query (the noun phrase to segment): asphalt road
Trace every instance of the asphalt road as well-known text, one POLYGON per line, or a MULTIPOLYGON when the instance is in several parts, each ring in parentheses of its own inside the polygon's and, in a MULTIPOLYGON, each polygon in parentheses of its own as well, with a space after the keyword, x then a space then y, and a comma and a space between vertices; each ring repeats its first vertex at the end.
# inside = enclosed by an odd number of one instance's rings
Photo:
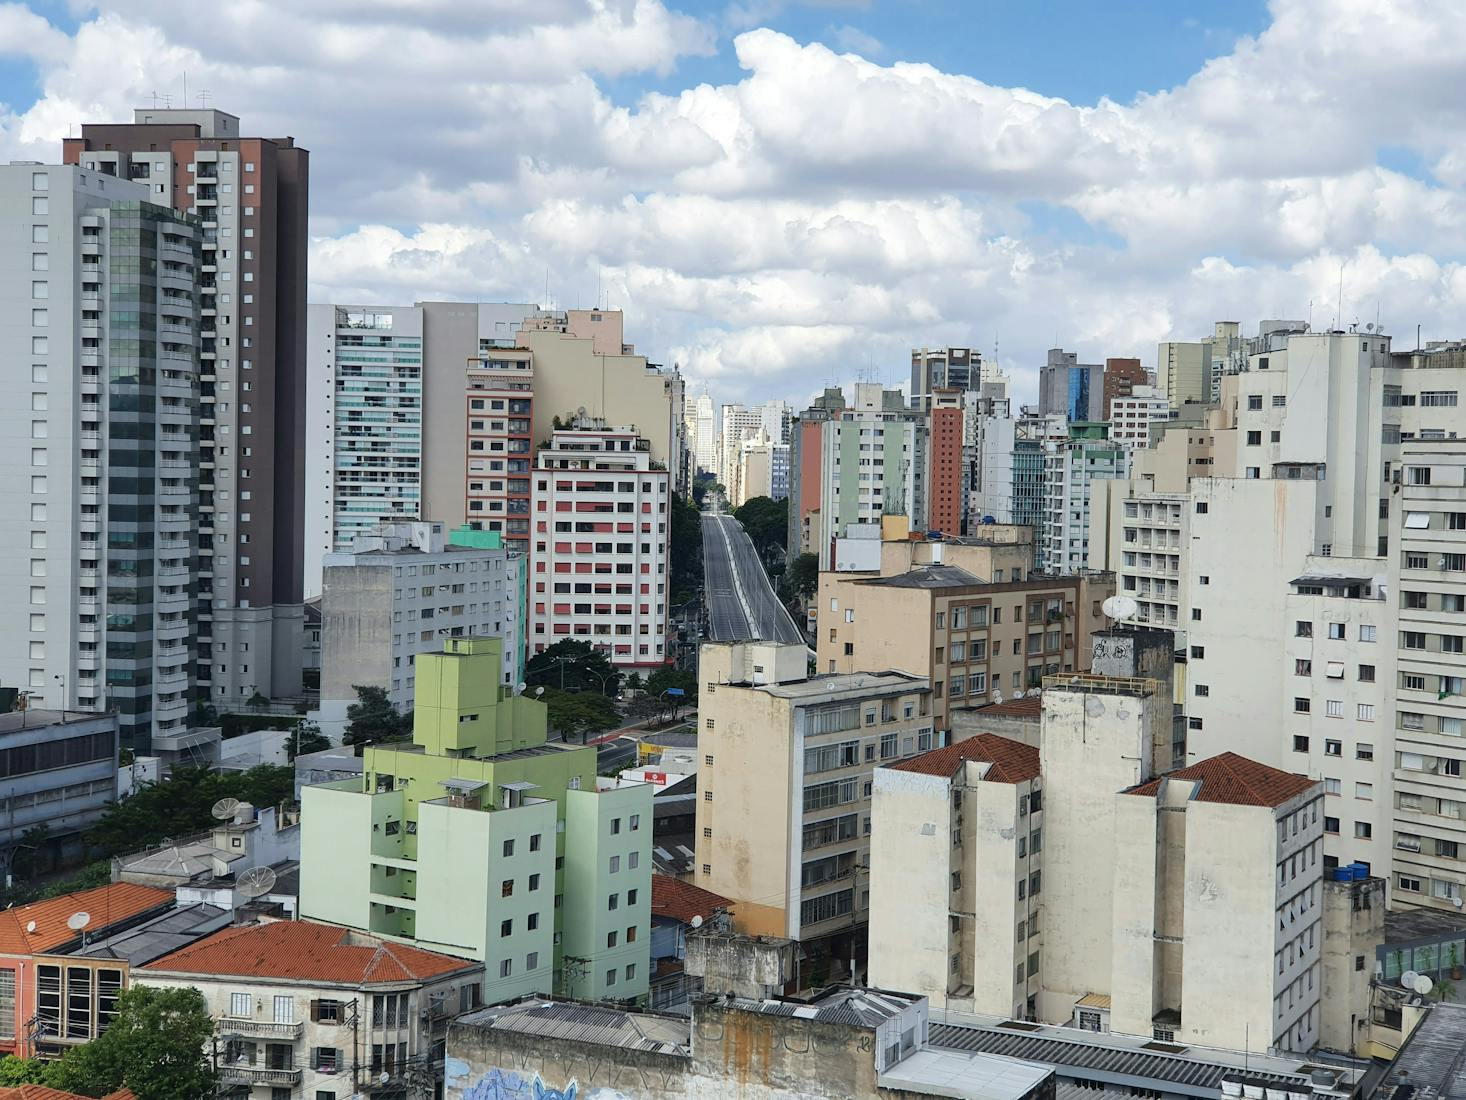
POLYGON ((727 514, 704 512, 701 519, 705 593, 708 605, 710 638, 715 641, 764 640, 805 645, 805 638, 775 595, 752 543, 740 524, 727 514))

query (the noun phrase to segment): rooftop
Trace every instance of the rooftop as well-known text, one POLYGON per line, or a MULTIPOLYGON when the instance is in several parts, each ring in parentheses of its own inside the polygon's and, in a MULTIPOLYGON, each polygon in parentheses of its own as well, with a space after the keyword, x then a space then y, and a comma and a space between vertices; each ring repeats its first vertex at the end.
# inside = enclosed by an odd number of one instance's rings
POLYGON ((837 987, 822 992, 807 1000, 766 998, 761 1000, 738 998, 725 1001, 743 1010, 767 1015, 784 1016, 857 1027, 874 1028, 899 1015, 922 998, 913 995, 870 989, 837 987))
POLYGON ((37 707, 32 707, 25 710, 7 712, 0 715, 0 733, 15 732, 24 728, 38 728, 65 722, 70 723, 95 722, 108 719, 109 715, 72 710, 62 711, 37 707))
POLYGON ((906 588, 941 589, 955 587, 963 587, 985 584, 985 580, 955 565, 918 565, 902 573, 889 576, 872 578, 859 582, 864 585, 906 588))
POLYGON ((1040 756, 1038 748, 990 733, 981 734, 888 766, 893 770, 913 772, 929 775, 950 777, 967 761, 985 762, 991 764, 983 778, 987 782, 1018 783, 1032 780, 1040 776, 1040 756))
POLYGON ((969 717, 980 718, 984 717, 1001 718, 1040 719, 1042 714, 1042 694, 1036 691, 1031 694, 1005 701, 995 702, 977 708, 968 708, 969 717))
POLYGON ((1054 1073, 1051 1067, 1000 1056, 927 1047, 918 1049, 879 1074, 878 1084, 885 1089, 899 1089, 915 1094, 955 1097, 964 1100, 1015 1100, 1028 1095, 1054 1073))
POLYGON ((452 1026, 480 1028, 667 1055, 691 1056, 691 1021, 685 1017, 662 1016, 594 1005, 534 998, 507 1005, 488 1007, 459 1017, 452 1026))
MULTIPOLYGON (((15 1087, 0 1088, 0 1100, 86 1100, 79 1094, 62 1091, 35 1084, 27 1084, 15 1087)), ((106 1096, 102 1100, 136 1100, 135 1094, 129 1089, 124 1088, 106 1096)))
POLYGON ((1195 781, 1201 784, 1192 797, 1194 801, 1254 806, 1277 807, 1318 785, 1319 781, 1271 767, 1231 752, 1225 752, 1130 789, 1125 793, 1154 798, 1164 782, 1180 780, 1195 781))
POLYGON ((729 899, 685 881, 664 874, 654 873, 652 879, 651 912, 654 917, 664 917, 690 924, 696 918, 708 919, 716 909, 729 909, 734 903, 729 899))
POLYGON ((1466 1058, 1461 1057, 1466 1044, 1466 1006, 1442 1001, 1436 1003, 1407 1039, 1377 1090, 1371 1095, 1387 1100, 1438 1100, 1466 1095, 1466 1058))
POLYGON ((750 685, 756 690, 763 691, 775 696, 805 703, 813 703, 849 693, 867 695, 929 689, 929 682, 926 678, 892 670, 882 672, 867 672, 819 675, 803 680, 772 684, 750 685))
POLYGON ((172 891, 119 882, 42 901, 0 912, 0 953, 18 955, 49 952, 80 939, 80 932, 69 928, 67 922, 75 914, 86 912, 90 918, 85 930, 91 935, 157 909, 173 905, 172 891))
POLYGON ((1421 908, 1390 911, 1385 916, 1385 943, 1401 943, 1452 935, 1466 934, 1466 915, 1459 911, 1450 912, 1421 908))
POLYGON ((141 966, 182 948, 231 924, 232 916, 229 910, 200 903, 192 903, 174 908, 135 927, 90 941, 85 947, 70 953, 75 956, 123 960, 133 967, 141 966))
POLYGON ((145 966, 146 971, 257 979, 283 979, 358 986, 433 978, 467 969, 482 968, 482 964, 419 949, 340 927, 307 921, 275 921, 270 923, 227 929, 145 966))

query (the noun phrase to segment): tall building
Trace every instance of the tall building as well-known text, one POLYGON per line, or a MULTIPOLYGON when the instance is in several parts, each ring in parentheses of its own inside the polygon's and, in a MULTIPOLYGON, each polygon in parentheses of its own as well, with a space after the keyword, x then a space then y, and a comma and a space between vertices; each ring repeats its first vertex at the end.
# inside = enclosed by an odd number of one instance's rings
POLYGON ((1047 443, 1045 447, 1043 549, 1042 561, 1044 570, 1054 573, 1071 573, 1086 568, 1089 560, 1090 506, 1093 483, 1098 480, 1125 478, 1128 470, 1128 453, 1124 448, 1109 442, 1104 424, 1073 424, 1068 440, 1047 443))
POLYGON ((702 391, 695 402, 687 403, 685 412, 688 446, 692 453, 697 470, 715 475, 718 468, 719 456, 718 418, 717 409, 705 384, 702 391))
POLYGON ((981 354, 974 349, 949 347, 934 349, 927 348, 911 349, 911 386, 908 396, 912 406, 925 409, 930 407, 933 395, 939 389, 951 389, 974 393, 980 390, 984 376, 981 354))
POLYGON ((506 550, 497 534, 464 528, 445 533, 440 522, 388 523, 355 538, 349 547, 324 557, 324 591, 320 603, 322 630, 319 724, 327 735, 338 739, 345 727, 348 707, 357 701, 357 686, 381 687, 401 714, 412 712, 415 696, 415 660, 419 654, 441 652, 445 638, 473 637, 501 642, 499 684, 511 686, 523 680, 525 635, 521 607, 527 560, 506 550))
POLYGON ((829 387, 792 422, 790 436, 789 526, 786 541, 789 562, 802 553, 819 553, 823 476, 823 426, 829 420, 836 419, 845 407, 845 397, 838 387, 829 387))
POLYGON ((495 348, 467 363, 467 463, 465 473, 465 518, 470 527, 501 536, 507 549, 524 556, 530 550, 531 466, 533 459, 534 366, 532 354, 522 348, 495 348))
POLYGON ((384 523, 422 519, 422 489, 424 458, 422 309, 415 307, 368 307, 312 304, 308 308, 307 370, 310 390, 307 413, 310 440, 305 463, 305 594, 308 599, 321 595, 322 555, 349 549, 354 539, 384 523))
POLYGON ((1462 781, 1462 737, 1466 735, 1466 639, 1466 462, 1466 439, 1407 442, 1403 446, 1397 476, 1387 596, 1398 608, 1398 633, 1393 639, 1382 631, 1382 648, 1394 649, 1395 714, 1384 718, 1395 727, 1393 832, 1394 898, 1455 914, 1466 895, 1466 811, 1466 787, 1462 781))
POLYGON ((932 392, 928 405, 927 446, 927 463, 924 472, 926 509, 925 520, 927 528, 949 535, 960 535, 966 532, 968 503, 964 459, 964 430, 965 416, 963 391, 943 388, 932 392))
POLYGON ((1158 345, 1157 358, 1157 385, 1173 409, 1179 410, 1188 404, 1205 404, 1211 400, 1213 371, 1212 357, 1213 345, 1209 342, 1163 342, 1158 345))
POLYGON ((200 416, 198 463, 199 612, 196 675, 199 691, 217 706, 238 706, 256 694, 291 696, 300 691, 303 615, 306 370, 306 264, 309 154, 290 138, 244 137, 237 117, 218 110, 138 109, 131 124, 82 124, 81 137, 64 140, 65 162, 145 185, 151 201, 199 218, 198 336, 200 416))
POLYGON ((360 778, 303 788, 300 915, 486 964, 484 1000, 491 1003, 547 990, 585 999, 630 999, 647 994, 648 984, 651 875, 651 787, 641 784, 597 791, 595 747, 546 743, 546 707, 498 683, 500 655, 496 641, 450 637, 440 653, 418 655, 413 744, 367 746, 360 778))
POLYGON ((700 712, 696 858, 696 884, 732 900, 735 931, 797 940, 815 971, 846 966, 864 951, 864 932, 870 901, 867 880, 870 780, 877 762, 909 757, 934 746, 930 682, 898 671, 809 677, 804 646, 746 642, 703 645, 700 660, 700 712))
POLYGON ((918 527, 924 520, 926 418, 920 411, 907 408, 900 390, 884 390, 879 383, 856 383, 854 403, 821 426, 819 541, 820 568, 831 568, 830 552, 835 538, 844 535, 851 524, 879 524, 882 515, 905 515, 918 527))
POLYGON ((1138 358, 1107 358, 1104 367, 1102 392, 1103 396, 1102 419, 1110 421, 1113 400, 1118 397, 1125 397, 1133 393, 1135 387, 1147 385, 1149 380, 1148 373, 1138 358))
POLYGON ((1135 385, 1128 393, 1116 395, 1109 405, 1110 440, 1129 449, 1148 447, 1152 443, 1152 423, 1168 421, 1170 413, 1170 406, 1164 395, 1156 388, 1145 385, 1135 385))
POLYGON ((740 496, 729 500, 735 508, 755 497, 765 497, 776 500, 786 499, 789 494, 789 445, 772 440, 761 427, 753 436, 743 441, 740 453, 739 473, 734 480, 740 496))
POLYGON ((719 480, 728 490, 730 499, 742 499, 741 488, 737 483, 742 443, 762 431, 774 442, 788 444, 793 417, 791 408, 784 401, 770 401, 758 406, 723 405, 721 411, 719 480))
POLYGON ((1082 364, 1077 362, 1077 354, 1059 349, 1049 349, 1046 363, 1040 370, 1040 398, 1039 411, 1041 415, 1062 415, 1071 421, 1090 422, 1104 420, 1104 364, 1082 364))
POLYGON ((116 712, 123 746, 147 753, 153 739, 183 732, 192 706, 199 649, 198 561, 200 429, 200 218, 175 212, 146 185, 91 168, 15 164, 0 168, 0 352, 11 366, 1 449, 12 475, 0 490, 9 520, 0 536, 0 564, 12 628, 0 644, 0 681, 33 693, 37 705, 116 712))
POLYGON ((668 502, 671 491, 669 471, 653 468, 650 444, 632 429, 611 427, 587 418, 554 432, 547 446, 540 447, 533 472, 534 544, 529 598, 531 607, 528 653, 537 653, 565 638, 584 640, 604 651, 610 662, 626 670, 661 667, 668 658, 668 502))

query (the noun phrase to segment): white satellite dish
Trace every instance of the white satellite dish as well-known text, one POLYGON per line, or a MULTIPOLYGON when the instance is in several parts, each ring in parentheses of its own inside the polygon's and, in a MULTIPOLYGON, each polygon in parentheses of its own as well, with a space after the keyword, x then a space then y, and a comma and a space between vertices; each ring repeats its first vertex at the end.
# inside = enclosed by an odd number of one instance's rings
POLYGON ((700 915, 694 915, 690 923, 692 928, 696 929, 701 927, 703 923, 703 917, 700 915))
POLYGON ((241 893, 248 898, 255 898, 269 892, 276 885, 276 874, 273 869, 267 866, 257 866, 242 872, 237 879, 237 884, 241 893))
POLYGON ((66 923, 68 928, 73 931, 80 931, 86 927, 91 921, 91 915, 85 911, 79 911, 74 913, 68 918, 66 923))
POLYGON ((1406 989, 1413 989, 1413 988, 1420 974, 1412 970, 1407 970, 1400 975, 1400 985, 1406 989))
POLYGON ((222 821, 231 821, 238 810, 240 804, 238 799, 231 797, 226 797, 216 801, 211 810, 211 815, 216 819, 222 821))
POLYGON ((1417 976, 1413 985, 1414 991, 1422 996, 1427 995, 1432 991, 1434 984, 1431 978, 1422 974, 1417 976))
POLYGON ((32 920, 27 922, 25 931, 28 933, 35 933, 37 926, 35 921, 32 920))
POLYGON ((1003 698, 1001 689, 997 688, 994 688, 993 693, 993 703, 1003 703, 1003 698))
POLYGON ((543 696, 545 690, 543 686, 540 686, 536 688, 535 694, 537 698, 543 696))
POLYGON ((1138 603, 1134 598, 1123 595, 1113 595, 1102 602, 1102 611, 1105 616, 1116 622, 1129 621, 1137 615, 1139 610, 1138 603))

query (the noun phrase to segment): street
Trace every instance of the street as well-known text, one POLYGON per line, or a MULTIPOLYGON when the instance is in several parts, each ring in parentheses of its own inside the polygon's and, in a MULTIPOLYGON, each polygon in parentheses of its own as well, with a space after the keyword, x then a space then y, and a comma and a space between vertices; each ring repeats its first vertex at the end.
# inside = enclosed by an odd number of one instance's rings
POLYGON ((705 511, 701 517, 705 592, 708 605, 710 638, 714 641, 765 640, 804 645, 805 638, 774 593, 752 542, 740 524, 729 515, 705 511))

